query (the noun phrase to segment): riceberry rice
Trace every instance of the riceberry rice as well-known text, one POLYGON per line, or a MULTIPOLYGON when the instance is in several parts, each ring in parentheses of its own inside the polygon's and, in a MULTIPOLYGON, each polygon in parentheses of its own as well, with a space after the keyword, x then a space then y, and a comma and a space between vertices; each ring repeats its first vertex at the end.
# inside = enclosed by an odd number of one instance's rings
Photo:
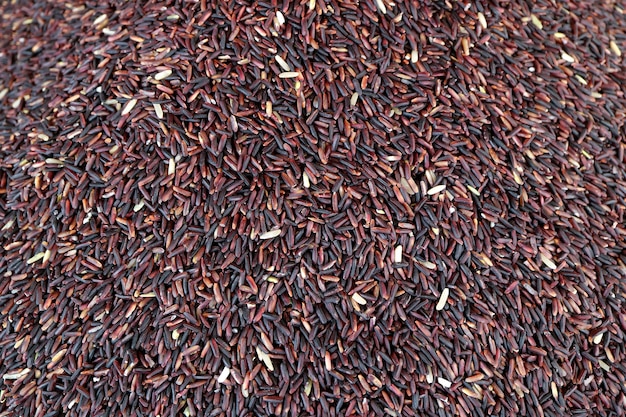
POLYGON ((565 1, 343 1, 257 2, 241 0, 65 2, 3 1, 0 29, 0 417, 17 416, 617 416, 626 414, 626 124, 626 5, 619 2, 565 1))

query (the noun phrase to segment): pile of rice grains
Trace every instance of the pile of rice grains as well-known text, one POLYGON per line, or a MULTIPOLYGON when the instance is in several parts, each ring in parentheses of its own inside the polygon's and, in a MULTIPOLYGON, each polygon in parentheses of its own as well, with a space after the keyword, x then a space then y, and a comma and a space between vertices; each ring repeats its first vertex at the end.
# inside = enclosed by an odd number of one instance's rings
POLYGON ((0 10, 0 416, 623 416, 626 412, 626 65, 626 3, 611 1, 442 1, 338 0, 56 1, 4 1, 0 10))

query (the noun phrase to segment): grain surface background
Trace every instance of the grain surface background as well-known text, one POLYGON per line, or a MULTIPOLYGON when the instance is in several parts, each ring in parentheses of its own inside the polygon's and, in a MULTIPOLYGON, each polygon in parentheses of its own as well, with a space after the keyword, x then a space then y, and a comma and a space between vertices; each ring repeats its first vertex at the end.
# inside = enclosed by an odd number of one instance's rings
POLYGON ((622 1, 285 1, 51 1, 1 0, 0 5, 0 416, 408 416, 623 416, 626 412, 626 65, 626 4, 622 1))

